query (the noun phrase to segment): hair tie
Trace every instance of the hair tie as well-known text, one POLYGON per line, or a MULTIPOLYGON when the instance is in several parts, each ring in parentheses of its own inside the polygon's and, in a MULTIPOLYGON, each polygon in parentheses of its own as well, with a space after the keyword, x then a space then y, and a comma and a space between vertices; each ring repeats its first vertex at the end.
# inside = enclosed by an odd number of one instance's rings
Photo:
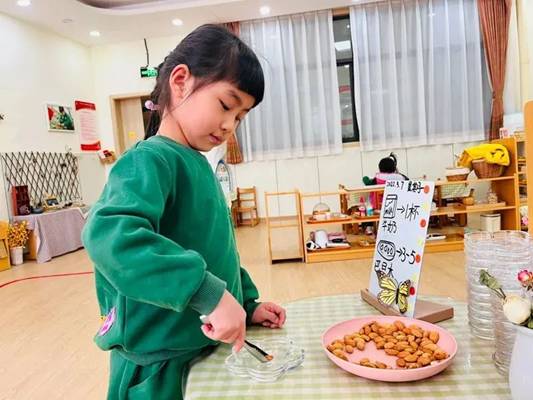
POLYGON ((145 103, 145 107, 149 110, 154 111, 159 110, 159 106, 156 104, 151 100, 147 100, 145 103))

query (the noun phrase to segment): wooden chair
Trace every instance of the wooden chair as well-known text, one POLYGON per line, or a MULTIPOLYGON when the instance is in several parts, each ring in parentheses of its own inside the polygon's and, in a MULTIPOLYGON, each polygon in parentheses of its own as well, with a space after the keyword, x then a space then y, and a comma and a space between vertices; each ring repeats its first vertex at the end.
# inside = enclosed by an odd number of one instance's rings
POLYGON ((237 188, 237 201, 236 214, 237 218, 236 223, 237 227, 243 225, 249 225, 253 227, 259 223, 257 207, 256 188, 255 186, 251 188, 237 188), (249 218, 244 218, 245 214, 249 214, 249 218))

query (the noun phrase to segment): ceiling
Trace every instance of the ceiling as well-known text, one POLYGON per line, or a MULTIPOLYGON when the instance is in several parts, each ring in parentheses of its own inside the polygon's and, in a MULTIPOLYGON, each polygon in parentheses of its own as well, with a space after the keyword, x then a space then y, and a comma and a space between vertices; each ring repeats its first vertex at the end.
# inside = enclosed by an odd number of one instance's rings
POLYGON ((269 6, 271 10, 269 16, 281 15, 323 9, 338 8, 362 1, 344 0, 32 0, 30 7, 19 7, 16 0, 0 0, 0 12, 84 44, 92 46, 136 40, 144 38, 177 35, 183 36, 202 23, 214 23, 265 18, 259 11, 262 6, 269 6), (183 26, 175 26, 170 22, 177 17, 183 21, 183 26), (100 37, 91 37, 88 32, 96 30, 101 33, 100 37))

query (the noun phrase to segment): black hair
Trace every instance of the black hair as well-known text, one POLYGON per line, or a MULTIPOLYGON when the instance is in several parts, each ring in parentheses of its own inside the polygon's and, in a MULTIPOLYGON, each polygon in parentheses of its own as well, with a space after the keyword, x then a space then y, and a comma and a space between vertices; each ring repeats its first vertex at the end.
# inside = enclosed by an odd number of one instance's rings
POLYGON ((169 79, 172 72, 177 65, 183 64, 187 65, 192 76, 198 79, 193 91, 209 84, 221 81, 226 81, 233 84, 240 90, 252 96, 255 101, 253 108, 262 101, 264 93, 264 77, 262 67, 253 51, 235 35, 223 26, 207 24, 199 27, 185 37, 157 68, 158 74, 155 87, 150 96, 150 100, 157 106, 157 110, 152 110, 152 115, 149 122, 145 138, 155 135, 158 131, 163 113, 170 103, 169 79))
POLYGON ((395 154, 391 152, 390 155, 380 160, 379 165, 379 171, 383 173, 393 173, 397 172, 397 159, 395 154))

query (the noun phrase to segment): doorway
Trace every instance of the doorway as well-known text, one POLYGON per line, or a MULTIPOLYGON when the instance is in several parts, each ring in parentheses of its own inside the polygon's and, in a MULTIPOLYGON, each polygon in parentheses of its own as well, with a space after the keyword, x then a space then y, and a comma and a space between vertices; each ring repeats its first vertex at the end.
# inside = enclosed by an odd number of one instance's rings
POLYGON ((139 141, 144 139, 150 116, 151 111, 144 106, 145 101, 149 99, 149 93, 134 93, 136 94, 111 96, 111 115, 112 119, 116 151, 120 155, 133 146, 139 141))

